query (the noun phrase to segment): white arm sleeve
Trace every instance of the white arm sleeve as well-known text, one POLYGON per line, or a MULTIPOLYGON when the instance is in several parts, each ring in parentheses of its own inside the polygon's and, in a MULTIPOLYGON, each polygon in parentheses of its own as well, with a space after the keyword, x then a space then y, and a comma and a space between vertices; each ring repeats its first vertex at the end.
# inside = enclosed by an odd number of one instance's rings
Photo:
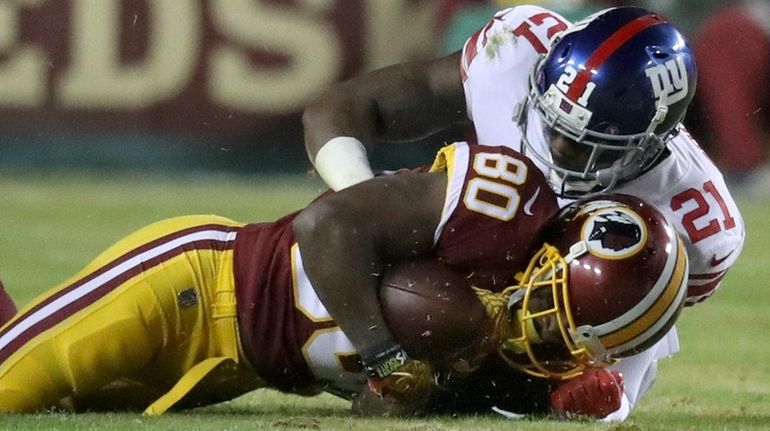
POLYGON ((367 155, 366 148, 358 139, 351 137, 337 137, 330 140, 321 147, 316 156, 314 163, 315 169, 330 188, 336 191, 349 187, 374 177, 367 155))

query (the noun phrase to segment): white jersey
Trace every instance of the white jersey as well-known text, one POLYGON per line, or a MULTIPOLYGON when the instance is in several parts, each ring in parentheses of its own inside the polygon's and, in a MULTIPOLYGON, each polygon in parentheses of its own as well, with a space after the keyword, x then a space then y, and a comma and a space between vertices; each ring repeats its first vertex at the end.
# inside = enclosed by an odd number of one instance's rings
MULTIPOLYGON (((685 243, 689 257, 690 271, 687 303, 691 304, 703 300, 714 292, 728 269, 736 260, 742 248, 745 233, 743 221, 736 205, 725 185, 722 175, 684 128, 680 126, 680 134, 667 143, 671 155, 651 170, 613 191, 638 196, 657 207, 675 227, 685 243)), ((520 6, 498 12, 491 21, 468 40, 463 49, 461 71, 469 116, 473 121, 478 142, 487 145, 503 145, 527 154, 514 118, 516 107, 525 100, 529 91, 529 71, 547 50, 554 35, 570 26, 567 20, 554 12, 535 6, 520 6)), ((530 139, 530 144, 542 147, 541 154, 548 154, 548 143, 543 139, 530 139)), ((548 176, 547 167, 535 160, 535 164, 548 176)), ((540 121, 538 117, 528 121, 540 121)))
MULTIPOLYGON (((729 267, 735 262, 742 248, 745 234, 743 220, 718 170, 684 128, 680 126, 678 135, 667 143, 671 155, 645 174, 615 189, 616 192, 634 195, 644 199, 663 213, 682 237, 687 250, 690 268, 687 303, 692 304, 707 298, 716 290, 729 267)), ((499 11, 489 23, 472 36, 465 44, 460 67, 469 116, 474 123, 477 142, 487 145, 502 145, 527 154, 515 118, 516 108, 526 99, 529 91, 529 72, 549 48, 554 35, 572 26, 568 21, 556 13, 536 6, 520 6, 499 11)), ((625 386, 622 408, 604 418, 611 421, 624 420, 654 380, 657 359, 671 355, 679 350, 677 331, 673 329, 652 348, 624 360, 613 367, 624 375, 625 386)), ((530 139, 530 144, 540 147, 541 154, 548 154, 548 143, 542 139, 530 139)), ((535 164, 548 176, 548 167, 534 159, 535 164)), ((566 205, 570 200, 563 200, 559 204, 566 205)), ((530 117, 528 121, 541 121, 530 117)))

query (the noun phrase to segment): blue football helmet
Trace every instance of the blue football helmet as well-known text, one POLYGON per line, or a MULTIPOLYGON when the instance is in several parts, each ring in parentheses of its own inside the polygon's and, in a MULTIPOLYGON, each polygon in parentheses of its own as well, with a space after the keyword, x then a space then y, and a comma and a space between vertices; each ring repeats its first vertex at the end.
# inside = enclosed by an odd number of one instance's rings
POLYGON ((518 108, 517 121, 527 153, 551 168, 550 181, 556 193, 566 197, 583 197, 610 190, 618 184, 638 176, 653 164, 663 152, 667 140, 675 135, 695 92, 697 75, 694 55, 683 35, 671 24, 657 14, 636 7, 621 7, 604 10, 586 18, 556 37, 547 55, 540 59, 530 72, 530 92, 526 101, 518 108))

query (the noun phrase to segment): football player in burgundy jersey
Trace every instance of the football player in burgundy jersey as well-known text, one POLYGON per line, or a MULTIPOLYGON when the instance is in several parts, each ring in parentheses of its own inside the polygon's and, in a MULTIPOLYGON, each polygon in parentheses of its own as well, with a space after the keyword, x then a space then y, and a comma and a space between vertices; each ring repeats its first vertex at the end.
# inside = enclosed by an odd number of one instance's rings
MULTIPOLYGON (((372 177, 366 150, 375 141, 412 140, 452 126, 469 125, 477 142, 510 147, 532 158, 564 205, 576 199, 608 190, 642 197, 665 215, 684 240, 690 262, 688 306, 704 300, 715 291, 743 248, 745 233, 742 217, 717 168, 680 123, 695 91, 696 71, 693 53, 684 37, 666 19, 640 8, 623 7, 603 10, 573 25, 558 14, 537 6, 518 6, 500 11, 468 40, 461 51, 436 59, 395 65, 334 85, 304 111, 305 141, 308 153, 321 177, 336 191, 372 177)), ((673 329, 669 336, 644 353, 617 366, 627 381, 623 407, 611 419, 624 419, 654 379, 657 359, 678 351, 677 333, 673 329)))
MULTIPOLYGON (((336 393, 359 393, 366 381, 350 339, 360 339, 361 330, 345 334, 321 301, 306 272, 309 267, 322 283, 326 282, 316 268, 332 264, 312 235, 325 230, 309 222, 341 202, 357 203, 365 230, 344 230, 338 233, 364 245, 366 237, 376 232, 379 256, 373 258, 369 249, 349 255, 334 252, 340 276, 334 283, 357 283, 362 269, 365 282, 357 288, 362 291, 376 285, 387 259, 402 259, 430 252, 461 270, 478 269, 470 280, 479 287, 498 292, 515 281, 513 276, 528 262, 540 230, 559 208, 541 173, 528 160, 508 148, 475 146, 457 143, 440 151, 432 173, 414 173, 381 178, 345 192, 323 195, 305 210, 269 223, 243 224, 217 216, 192 216, 170 219, 145 227, 116 243, 72 278, 37 298, 0 328, 0 411, 29 411, 45 409, 68 397, 89 408, 106 399, 120 407, 141 405, 148 414, 227 399, 261 385, 302 394, 315 394, 326 388, 336 393), (309 253, 300 248, 295 230, 308 242, 309 253), (101 396, 107 386, 111 397, 101 396)), ((365 335, 388 333, 377 319, 364 330, 365 335)), ((341 237, 331 237, 327 250, 334 250, 341 237)))
MULTIPOLYGON (((469 283, 485 291, 497 324, 491 338, 500 342, 501 367, 548 379, 563 379, 631 353, 658 339, 675 320, 684 298, 687 260, 679 239, 661 216, 639 201, 624 204, 600 199, 564 212, 551 224, 559 206, 539 170, 527 159, 509 148, 457 143, 442 149, 429 173, 417 172, 378 178, 339 193, 325 194, 302 211, 269 223, 243 224, 217 216, 183 216, 152 224, 120 240, 73 277, 26 305, 0 328, 0 412, 29 412, 63 404, 75 408, 143 409, 148 414, 220 402, 262 386, 305 395, 327 391, 351 397, 362 394, 355 406, 363 413, 387 413, 370 398, 366 379, 385 396, 374 400, 398 401, 407 413, 423 407, 433 389, 429 366, 406 358, 383 324, 376 296, 378 279, 387 264, 420 255, 431 255, 466 275, 469 283), (580 268, 625 263, 646 273, 649 283, 637 289, 612 289, 617 283, 596 282, 580 268), (550 248, 541 245, 546 224, 555 233, 550 248), (368 326, 345 328, 363 310, 368 326), (616 301, 598 301, 610 294, 599 287, 624 294, 616 301), (560 347, 558 356, 543 356, 543 346, 560 347), (569 264, 573 283, 560 276, 569 264), (611 304, 612 310, 600 310, 590 304, 611 304), (385 343, 389 355, 377 355, 385 343), (551 293, 539 298, 534 289, 551 293)), ((616 376, 597 367, 550 392, 555 411, 597 415, 603 406, 619 404, 621 383, 616 376), (611 385, 615 397, 587 405, 561 399, 589 384, 611 385)), ((465 392, 469 381, 448 385, 447 397, 465 392)), ((540 394, 549 395, 550 385, 542 378, 540 394)), ((509 387, 508 394, 526 395, 522 387, 509 387)), ((489 383, 482 368, 477 380, 489 383)))

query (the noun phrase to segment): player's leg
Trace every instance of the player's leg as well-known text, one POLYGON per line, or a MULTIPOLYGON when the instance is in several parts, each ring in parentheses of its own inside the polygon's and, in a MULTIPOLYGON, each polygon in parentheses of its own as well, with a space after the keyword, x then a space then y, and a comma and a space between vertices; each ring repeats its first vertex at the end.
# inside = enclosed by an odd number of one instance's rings
POLYGON ((159 385, 164 388, 174 387, 145 410, 146 414, 157 415, 169 408, 186 408, 224 401, 265 385, 249 365, 241 349, 237 324, 235 287, 233 264, 235 231, 230 231, 223 239, 215 241, 198 241, 179 256, 183 267, 195 282, 182 290, 170 291, 164 288, 162 279, 155 287, 168 323, 168 337, 162 350, 154 360, 152 367, 146 367, 131 377, 136 381, 159 385))
POLYGON ((168 255, 161 265, 163 269, 155 273, 148 267, 145 271, 145 283, 152 288, 165 323, 161 331, 164 338, 163 346, 155 355, 150 365, 139 369, 128 377, 112 383, 89 396, 78 395, 73 398, 75 409, 115 410, 116 405, 123 409, 146 409, 147 414, 159 414, 170 408, 183 408, 215 403, 230 399, 263 385, 262 380, 242 361, 236 317, 235 289, 233 275, 233 242, 238 226, 231 226, 229 220, 206 217, 202 219, 189 217, 170 221, 175 226, 181 223, 190 225, 182 234, 166 235, 166 243, 182 251, 168 255))
MULTIPOLYGON (((55 404, 63 397, 90 393, 116 380, 139 372, 162 356, 170 343, 178 343, 188 330, 196 328, 197 321, 206 317, 203 307, 180 307, 185 292, 203 285, 216 284, 218 268, 209 263, 219 260, 218 253, 232 248, 232 233, 238 226, 229 220, 211 217, 170 219, 150 226, 123 239, 100 256, 76 276, 39 298, 19 313, 0 332, 0 411, 29 411, 43 409, 55 404), (199 252, 208 249, 212 254, 204 258, 199 252)), ((180 374, 191 364, 174 364, 180 374)))
MULTIPOLYGON (((235 235, 240 225, 227 219, 211 216, 194 216, 169 220, 175 230, 173 235, 166 235, 167 241, 182 251, 162 263, 163 269, 157 276, 148 275, 145 281, 153 288, 164 317, 164 345, 154 358, 150 366, 142 368, 128 378, 100 390, 101 394, 120 401, 121 405, 141 406, 144 400, 155 400, 145 413, 160 414, 169 408, 186 408, 215 403, 230 399, 265 385, 248 365, 241 351, 236 315, 236 304, 233 265, 235 235), (144 385, 145 397, 137 397, 132 387, 137 384, 144 385), (178 232, 178 224, 189 226, 178 232)), ((161 223, 147 228, 151 236, 158 236, 168 229, 161 223)), ((78 397, 78 406, 89 408, 93 405, 78 397)), ((121 245, 127 247, 137 247, 128 237, 121 245)), ((111 260, 111 256, 104 254, 101 260, 111 260)), ((104 406, 103 397, 97 403, 104 406)))

